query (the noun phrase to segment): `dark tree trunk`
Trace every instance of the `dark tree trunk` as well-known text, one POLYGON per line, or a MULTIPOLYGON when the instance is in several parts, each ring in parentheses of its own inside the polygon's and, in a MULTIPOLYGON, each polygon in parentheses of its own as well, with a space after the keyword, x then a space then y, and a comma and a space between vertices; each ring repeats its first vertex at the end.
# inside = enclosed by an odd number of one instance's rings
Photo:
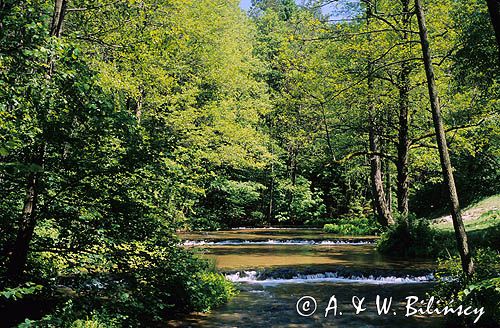
MULTIPOLYGON (((31 163, 37 165, 40 171, 30 173, 27 182, 26 195, 19 224, 17 236, 9 255, 7 270, 7 277, 9 281, 15 282, 21 280, 26 265, 29 249, 37 219, 37 208, 45 154, 45 143, 41 141, 33 146, 31 163)), ((54 10, 50 30, 50 35, 54 37, 60 37, 66 10, 67 0, 56 0, 54 4, 54 10)), ((49 59, 47 75, 48 80, 52 77, 54 69, 53 61, 49 59)))
MULTIPOLYGON (((377 215, 378 222, 383 226, 386 227, 394 223, 392 216, 387 206, 383 183, 381 167, 381 163, 378 146, 379 140, 378 142, 377 127, 378 127, 373 100, 369 99, 368 109, 369 117, 369 139, 370 161, 370 178, 371 182, 374 205, 377 215)), ((370 94, 373 90, 373 77, 371 73, 372 69, 370 63, 370 71, 368 81, 368 87, 370 94)), ((373 96, 369 94, 370 99, 373 96)))
POLYGON ((385 176, 385 184, 386 200, 387 208, 390 214, 392 215, 392 191, 391 193, 392 185, 390 162, 389 160, 384 160, 385 166, 384 172, 385 176))
POLYGON ((59 37, 61 36, 64 19, 66 12, 67 0, 56 0, 54 4, 54 11, 52 19, 51 26, 50 35, 52 36, 59 37))
POLYGON ((404 62, 400 76, 399 89, 399 124, 397 152, 398 152, 397 165, 397 192, 398 210, 403 216, 407 216, 408 212, 408 199, 409 195, 408 174, 409 141, 408 131, 409 129, 408 123, 409 105, 409 86, 410 82, 409 77, 409 66, 404 62))
MULTIPOLYGON (((398 210, 405 218, 409 212, 408 204, 409 191, 408 176, 409 141, 409 120, 408 122, 409 108, 410 76, 411 68, 408 62, 404 61, 401 65, 401 69, 398 80, 399 98, 398 142, 397 147, 398 156, 397 161, 397 196, 398 210)), ((403 43, 409 42, 409 35, 407 30, 410 30, 411 14, 409 10, 409 0, 402 0, 402 24, 404 31, 402 35, 403 43)))
MULTIPOLYGON (((27 183, 26 195, 19 224, 17 236, 9 254, 9 260, 7 270, 7 279, 14 282, 22 278, 23 272, 26 264, 29 247, 33 234, 36 223, 37 208, 39 192, 39 188, 41 175, 41 170, 39 171, 33 172, 28 176, 27 183)), ((31 163, 35 164, 41 169, 43 168, 44 146, 40 145, 33 150, 34 158, 32 158, 31 163)))
MULTIPOLYGON (((289 149, 289 175, 292 186, 296 185, 297 172, 298 168, 297 158, 298 154, 298 150, 293 142, 289 149)), ((288 191, 288 210, 290 214, 290 221, 293 225, 297 219, 293 210, 292 209, 292 204, 294 200, 294 195, 293 191, 288 191)))
POLYGON ((493 27, 495 32, 497 44, 499 60, 499 64, 500 62, 500 0, 487 0, 487 3, 490 16, 493 27))
MULTIPOLYGON (((382 176, 381 163, 379 152, 379 146, 378 133, 380 128, 376 118, 375 108, 373 98, 373 84, 374 80, 373 69, 373 64, 370 59, 368 66, 368 103, 369 137, 370 163, 370 178, 372 193, 373 203, 377 216, 377 220, 382 226, 386 227, 395 223, 387 206, 382 176)), ((367 2, 367 12, 366 10, 367 25, 369 25, 373 10, 373 3, 367 2)))
POLYGON ((295 147, 296 146, 292 146, 291 152, 290 155, 290 178, 293 186, 295 186, 296 185, 296 181, 298 165, 297 161, 298 151, 295 147))
POLYGON ((419 31, 429 94, 433 120, 440 157, 443 175, 447 188, 449 199, 449 204, 459 251, 463 269, 467 276, 471 276, 474 271, 474 267, 467 240, 467 236, 464 227, 460 211, 459 203, 446 141, 446 137, 440 111, 440 107, 433 69, 432 60, 425 20, 425 14, 420 0, 415 0, 415 4, 419 27, 419 31))
MULTIPOLYGON (((392 189, 391 166, 391 161, 388 157, 382 160, 382 171, 383 175, 382 176, 385 183, 385 189, 384 189, 386 196, 386 203, 387 209, 392 217, 392 189)), ((381 150, 385 153, 389 153, 390 150, 386 141, 382 139, 381 144, 381 150)), ((386 115, 386 122, 387 126, 391 126, 391 112, 387 110, 386 115)))
POLYGON ((382 226, 386 227, 394 223, 393 219, 386 202, 386 197, 384 191, 381 168, 381 163, 380 158, 378 154, 378 149, 377 145, 378 139, 375 133, 373 125, 370 128, 369 138, 370 148, 370 161, 371 175, 370 173, 374 205, 377 215, 378 221, 382 226))

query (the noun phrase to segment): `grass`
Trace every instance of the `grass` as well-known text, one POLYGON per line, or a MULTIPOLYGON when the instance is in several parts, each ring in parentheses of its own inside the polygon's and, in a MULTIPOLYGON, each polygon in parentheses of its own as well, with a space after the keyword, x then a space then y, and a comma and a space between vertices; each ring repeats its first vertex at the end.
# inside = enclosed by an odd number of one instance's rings
MULTIPOLYGON (((383 233, 377 244, 377 249, 383 253, 406 257, 427 257, 432 258, 445 257, 449 254, 455 254, 457 251, 453 225, 450 217, 442 217, 434 221, 430 224, 431 221, 426 219, 418 219, 412 216, 405 221, 401 220, 395 225, 390 227, 387 231, 383 233)), ((496 251, 500 251, 500 195, 496 195, 482 200, 466 208, 463 212, 464 225, 467 232, 469 244, 473 251, 483 248, 489 248, 496 251)))
MULTIPOLYGON (((463 218, 466 231, 471 232, 492 228, 500 224, 500 194, 498 194, 481 200, 475 203, 470 205, 463 210, 463 218)), ((453 231, 453 223, 449 220, 447 221, 433 224, 433 227, 440 230, 453 231)), ((447 217, 442 217, 436 221, 440 221, 447 217)))
MULTIPOLYGON (((464 227, 467 232, 471 246, 474 248, 488 247, 499 251, 500 243, 500 195, 495 195, 481 200, 469 206, 463 210, 464 227)), ((449 238, 446 239, 454 240, 453 233, 454 229, 451 220, 446 220, 448 221, 433 224, 432 226, 437 232, 445 235, 449 233, 449 238)))
MULTIPOLYGON (((483 199, 465 208, 462 215, 464 220, 464 226, 467 232, 471 246, 474 248, 487 247, 498 250, 500 246, 500 195, 495 195, 483 199)), ((448 219, 446 222, 435 223, 431 225, 438 233, 449 234, 449 239, 454 241, 453 232, 454 230, 452 221, 448 219)), ((444 216, 441 220, 446 218, 444 216)))
MULTIPOLYGON (((496 226, 500 224, 500 210, 490 210, 480 215, 477 219, 473 220, 468 220, 463 223, 467 232, 475 232, 473 231, 488 229, 496 226)), ((436 229, 448 231, 453 231, 453 226, 452 222, 447 222, 443 223, 439 223, 434 225, 436 229)))

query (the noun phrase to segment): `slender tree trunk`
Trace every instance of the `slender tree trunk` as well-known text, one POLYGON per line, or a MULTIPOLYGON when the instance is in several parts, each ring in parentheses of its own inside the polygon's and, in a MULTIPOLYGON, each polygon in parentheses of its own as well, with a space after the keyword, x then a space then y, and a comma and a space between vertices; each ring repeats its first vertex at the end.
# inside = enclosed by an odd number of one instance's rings
POLYGON ((491 20, 493 27, 495 32, 498 50, 499 62, 500 64, 500 0, 486 0, 487 2, 488 7, 491 20))
MULTIPOLYGON (((298 165, 297 162, 298 150, 296 147, 295 142, 292 142, 292 144, 289 148, 289 175, 292 186, 296 187, 296 181, 298 165)), ((288 212, 290 213, 289 217, 292 224, 295 223, 296 219, 295 213, 292 209, 292 204, 294 200, 294 192, 289 190, 288 195, 288 212)))
MULTIPOLYGON (((387 226, 394 223, 393 219, 386 202, 386 197, 384 191, 381 168, 381 162, 378 154, 378 146, 377 148, 378 139, 375 132, 375 128, 372 115, 370 115, 370 130, 369 135, 370 153, 370 162, 371 174, 370 174, 372 189, 375 210, 376 210, 379 223, 383 226, 387 226)), ((373 110, 373 106, 369 104, 370 110, 371 112, 373 110)))
MULTIPOLYGON (((394 223, 392 216, 387 206, 382 176, 381 163, 379 152, 378 127, 373 99, 374 80, 373 71, 373 64, 370 60, 368 64, 368 87, 369 97, 368 102, 369 138, 370 162, 370 179, 374 205, 378 221, 382 226, 386 227, 394 223)), ((372 16, 373 4, 368 2, 366 16, 368 26, 372 16)))
POLYGON ((50 35, 52 36, 59 37, 61 36, 64 19, 65 13, 66 15, 67 0, 55 0, 54 7, 54 11, 52 19, 51 26, 50 35))
POLYGON ((325 107, 323 104, 321 104, 322 114, 323 121, 325 129, 326 139, 329 151, 331 157, 334 161, 336 160, 331 141, 331 137, 326 116, 325 107))
POLYGON ((297 162, 298 150, 295 145, 293 145, 290 152, 290 178, 293 186, 297 185, 296 184, 296 181, 298 165, 297 162))
POLYGON ((408 169, 409 147, 409 138, 408 134, 409 126, 408 122, 409 106, 409 71, 408 64, 404 63, 402 66, 402 70, 400 75, 399 92, 399 124, 397 152, 398 152, 397 165, 397 192, 398 210, 403 216, 407 216, 409 210, 408 207, 409 187, 408 182, 408 169))
MULTIPOLYGON (((21 280, 26 265, 29 249, 37 219, 37 210, 42 174, 40 171, 30 173, 27 182, 26 195, 19 224, 17 236, 9 256, 7 271, 7 276, 8 280, 13 282, 21 280)), ((56 0, 54 4, 54 10, 50 30, 50 35, 54 37, 60 37, 61 33, 67 4, 67 0, 56 0)), ((43 140, 35 143, 33 147, 31 163, 35 164, 43 170, 44 159, 45 155, 45 144, 43 140)), ((48 66, 47 79, 52 77, 54 69, 53 61, 49 60, 48 66)))
POLYGON ((387 205, 384 190, 381 167, 381 162, 380 157, 378 154, 378 138, 376 132, 376 126, 373 103, 369 103, 369 122, 370 120, 369 135, 370 161, 370 176, 375 210, 376 210, 379 223, 383 226, 387 226, 394 223, 394 221, 387 205))
MULTIPOLYGON (((273 214, 273 207, 274 187, 274 145, 275 144, 271 143, 271 157, 272 155, 271 162, 270 187, 269 203, 268 210, 268 222, 270 223, 272 222, 273 214)), ((272 125, 271 127, 271 131, 270 135, 272 135, 272 125)))
POLYGON ((387 208, 392 217, 392 194, 391 190, 392 186, 391 172, 390 163, 389 159, 384 161, 385 165, 384 171, 385 177, 385 184, 386 200, 387 208))
MULTIPOLYGON (((397 196, 398 210, 405 218, 409 210, 408 204, 409 196, 409 185, 408 181, 409 175, 408 170, 409 148, 409 123, 408 119, 410 102, 409 103, 410 81, 410 76, 411 68, 406 61, 401 64, 401 69, 398 80, 399 98, 399 122, 397 153, 398 151, 397 166, 397 196)), ((409 40, 409 33, 406 31, 410 29, 411 14, 409 10, 409 0, 401 0, 403 12, 402 13, 402 24, 404 31, 402 35, 403 44, 407 44, 409 40)))
POLYGON ((419 27, 419 31, 427 81, 433 120, 440 157, 443 175, 448 191, 450 208, 458 247, 461 259, 463 269, 467 276, 471 276, 474 271, 474 267, 467 240, 467 236, 464 227, 460 211, 459 203, 446 141, 446 137, 440 111, 440 107, 432 62, 424 11, 420 0, 415 0, 415 4, 419 27))
MULTIPOLYGON (((9 261, 7 271, 7 277, 9 281, 15 281, 20 280, 26 264, 30 241, 31 241, 36 223, 36 218, 39 190, 39 183, 41 176, 41 172, 37 172, 33 172, 28 176, 27 183, 26 195, 19 224, 17 236, 15 241, 9 254, 9 261)), ((43 145, 36 148, 33 152, 35 157, 30 161, 43 169, 44 148, 43 150, 43 145)))

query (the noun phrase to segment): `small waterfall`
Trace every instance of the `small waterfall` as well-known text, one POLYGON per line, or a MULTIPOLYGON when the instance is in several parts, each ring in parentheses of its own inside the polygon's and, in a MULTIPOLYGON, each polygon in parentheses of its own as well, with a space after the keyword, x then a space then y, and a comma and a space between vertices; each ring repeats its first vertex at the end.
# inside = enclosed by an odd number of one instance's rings
POLYGON ((430 273, 426 275, 416 276, 410 276, 408 275, 399 277, 395 276, 354 275, 343 275, 336 272, 329 272, 313 274, 297 274, 291 278, 268 277, 256 271, 243 271, 225 275, 227 279, 234 282, 247 283, 251 283, 267 285, 294 283, 317 283, 324 282, 347 283, 380 284, 406 284, 431 282, 435 281, 434 273, 430 273))
POLYGON ((299 239, 281 240, 272 239, 264 240, 240 240, 236 239, 234 240, 221 240, 217 241, 195 240, 185 240, 183 243, 184 246, 192 246, 229 245, 235 245, 233 246, 242 245, 317 245, 321 246, 336 245, 370 245, 375 243, 371 240, 365 240, 361 239, 357 240, 350 239, 342 240, 303 240, 299 239))

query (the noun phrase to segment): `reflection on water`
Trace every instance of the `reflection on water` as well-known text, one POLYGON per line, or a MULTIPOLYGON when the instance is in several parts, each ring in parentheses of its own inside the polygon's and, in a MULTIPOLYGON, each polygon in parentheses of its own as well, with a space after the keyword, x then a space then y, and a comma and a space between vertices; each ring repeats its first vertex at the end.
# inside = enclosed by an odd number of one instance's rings
POLYGON ((297 284, 295 285, 260 286, 252 286, 251 289, 246 288, 233 300, 210 314, 195 314, 182 321, 172 321, 168 324, 173 327, 300 327, 434 327, 438 327, 440 322, 437 318, 419 317, 405 317, 406 312, 404 306, 405 297, 412 295, 424 297, 430 285, 385 285, 383 289, 376 285, 322 284, 297 284), (296 311, 296 302, 304 295, 313 296, 317 301, 317 310, 315 314, 309 317, 299 316, 296 311), (375 301, 376 294, 384 298, 393 297, 393 311, 387 315, 377 316, 375 301), (325 310, 331 295, 335 295, 338 300, 338 308, 342 313, 334 317, 332 311, 325 319, 325 310), (368 309, 357 316, 351 303, 353 296, 366 297, 365 304, 368 309))
POLYGON ((318 268, 319 272, 324 272, 325 270, 339 267, 356 269, 360 270, 365 269, 390 270, 431 269, 433 263, 429 261, 419 260, 405 261, 380 255, 375 249, 373 245, 349 245, 339 244, 326 246, 320 245, 315 246, 307 245, 272 245, 208 246, 202 251, 205 257, 212 258, 221 270, 270 268, 287 267, 293 267, 299 269, 305 269, 318 268))
POLYGON ((223 245, 229 245, 233 246, 244 245, 359 245, 374 244, 374 241, 370 240, 363 240, 359 239, 353 240, 346 239, 330 240, 315 240, 293 239, 287 239, 277 240, 273 239, 263 240, 249 240, 232 239, 228 240, 217 240, 213 241, 197 240, 185 240, 183 243, 184 246, 200 246, 223 245))
POLYGON ((239 282, 240 294, 228 303, 208 314, 193 314, 185 318, 168 322, 168 326, 179 327, 379 327, 400 327, 439 326, 441 320, 437 318, 417 317, 405 317, 404 303, 405 297, 413 295, 425 298, 425 294, 433 287, 433 283, 425 282, 434 279, 429 274, 434 266, 433 262, 418 260, 407 261, 382 256, 375 251, 373 244, 367 244, 362 241, 373 241, 375 237, 354 237, 326 234, 319 230, 286 229, 282 230, 260 229, 241 229, 233 231, 187 234, 181 236, 184 240, 205 241, 204 246, 197 249, 202 257, 214 259, 218 269, 225 273, 232 280, 239 282), (318 302, 318 311, 310 317, 303 317, 297 314, 295 306, 298 299, 306 295, 313 296, 318 302), (394 303, 391 314, 378 316, 375 307, 375 296, 393 297, 394 303), (343 315, 324 317, 325 309, 332 294, 336 296, 343 315), (354 314, 351 300, 353 296, 365 297, 368 309, 358 315, 354 314), (287 243, 286 240, 314 241, 307 243, 287 243), (332 241, 326 245, 320 241, 332 241), (348 243, 335 243, 340 240, 348 243), (264 242, 269 240, 282 242, 264 242))

